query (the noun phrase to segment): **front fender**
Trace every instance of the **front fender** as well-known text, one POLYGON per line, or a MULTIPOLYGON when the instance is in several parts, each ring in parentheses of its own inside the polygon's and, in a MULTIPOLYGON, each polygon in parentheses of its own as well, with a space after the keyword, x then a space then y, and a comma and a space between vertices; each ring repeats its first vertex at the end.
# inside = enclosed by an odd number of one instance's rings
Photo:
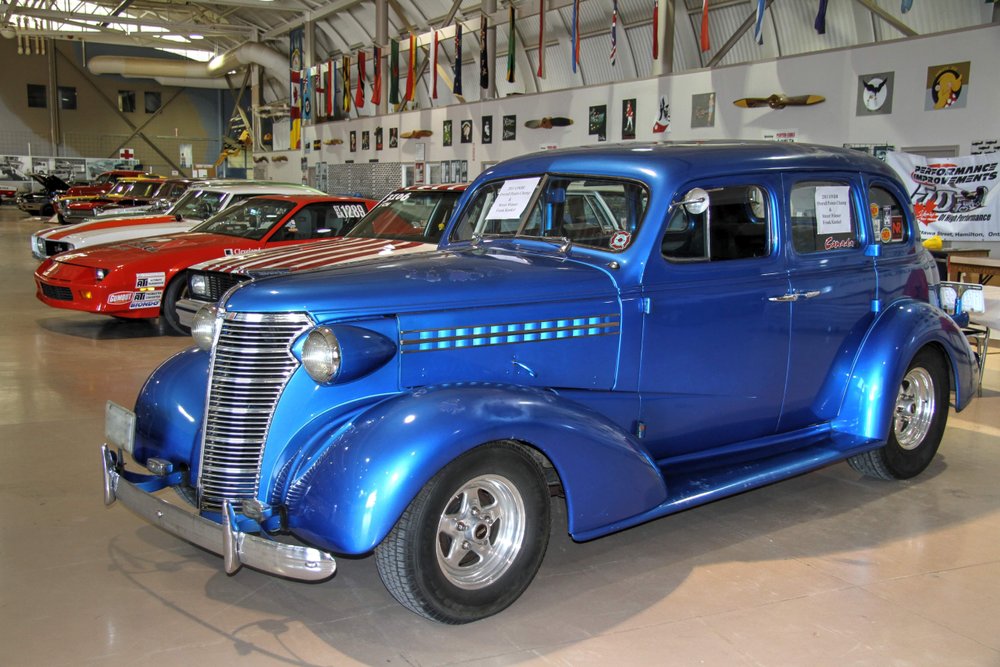
POLYGON ((856 360, 841 413, 834 425, 834 430, 884 442, 888 436, 899 385, 911 360, 926 345, 937 345, 947 354, 947 363, 951 369, 956 409, 961 410, 971 401, 978 383, 978 366, 967 339, 949 315, 925 302, 907 299, 893 304, 880 315, 865 338, 856 360))
POLYGON ((190 347, 170 357, 152 373, 140 391, 135 403, 136 425, 134 458, 143 465, 149 457, 160 457, 175 463, 182 463, 193 469, 197 464, 195 457, 200 441, 201 424, 204 414, 208 378, 209 354, 196 347, 190 347))
POLYGON ((424 388, 388 399, 366 410, 345 427, 331 428, 329 448, 308 470, 298 472, 287 496, 289 525, 294 533, 315 544, 341 554, 368 554, 387 535, 412 499, 439 470, 464 452, 494 440, 514 440, 530 444, 546 455, 559 473, 565 491, 571 534, 586 532, 634 516, 662 503, 667 496, 664 481, 653 462, 634 438, 600 414, 549 391, 504 385, 468 384, 424 388))

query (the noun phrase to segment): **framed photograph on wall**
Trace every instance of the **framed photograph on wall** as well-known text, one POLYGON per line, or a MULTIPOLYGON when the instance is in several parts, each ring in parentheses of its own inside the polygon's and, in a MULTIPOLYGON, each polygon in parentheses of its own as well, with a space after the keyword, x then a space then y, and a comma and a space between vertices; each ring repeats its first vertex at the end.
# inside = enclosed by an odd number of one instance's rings
POLYGON ((452 120, 443 120, 442 137, 443 135, 443 145, 447 147, 448 146, 452 146, 452 120))
POLYGON ((516 140, 516 115, 504 115, 502 122, 502 140, 507 141, 516 140))
POLYGON ((492 144, 492 115, 488 116, 483 116, 481 120, 482 125, 481 130, 481 142, 484 144, 492 144))
POLYGON ((357 152, 357 130, 351 130, 349 137, 349 148, 350 152, 357 152))
POLYGON ((715 92, 692 95, 692 104, 691 127, 696 128, 714 127, 715 115, 715 92))
POLYGON ((389 148, 398 148, 398 128, 393 127, 389 129, 389 148))
POLYGON ((607 111, 607 105, 595 105, 589 107, 588 120, 588 134, 597 136, 597 140, 600 142, 606 141, 607 111))
POLYGON ((362 130, 361 149, 364 150, 369 150, 370 146, 370 131, 364 130, 363 132, 362 130))
POLYGON ((637 102, 635 98, 631 98, 622 100, 622 140, 629 140, 635 139, 636 133, 636 124, 637 102))
POLYGON ((451 183, 451 176, 450 161, 442 161, 441 166, 441 183, 451 183))
POLYGON ((892 103, 894 83, 894 72, 883 72, 872 74, 866 74, 858 76, 858 86, 856 110, 856 116, 862 116, 888 114, 892 113, 892 103))
POLYGON ((383 150, 383 128, 380 126, 375 128, 375 150, 379 151, 383 150))
POLYGON ((461 121, 461 144, 472 143, 473 122, 471 119, 461 121))
POLYGON ((969 92, 970 78, 970 61, 933 66, 928 68, 927 73, 925 101, 925 110, 943 110, 965 108, 969 92))

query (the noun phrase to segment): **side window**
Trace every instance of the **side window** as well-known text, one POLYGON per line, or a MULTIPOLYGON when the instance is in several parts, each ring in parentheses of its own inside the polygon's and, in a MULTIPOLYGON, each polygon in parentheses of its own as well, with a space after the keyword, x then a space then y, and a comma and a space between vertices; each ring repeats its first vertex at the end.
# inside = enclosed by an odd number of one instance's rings
POLYGON ((879 186, 872 186, 869 191, 869 209, 871 214, 874 237, 885 244, 905 242, 909 236, 903 207, 895 196, 887 190, 879 186))
POLYGON ((857 222, 851 200, 850 186, 847 182, 831 181, 803 181, 793 186, 790 198, 790 209, 792 240, 795 251, 802 254, 859 248, 857 222))
POLYGON ((770 251, 767 197, 763 188, 755 185, 739 185, 708 189, 709 205, 707 210, 699 214, 693 214, 681 205, 674 206, 661 247, 662 256, 673 261, 723 261, 767 256, 770 251))

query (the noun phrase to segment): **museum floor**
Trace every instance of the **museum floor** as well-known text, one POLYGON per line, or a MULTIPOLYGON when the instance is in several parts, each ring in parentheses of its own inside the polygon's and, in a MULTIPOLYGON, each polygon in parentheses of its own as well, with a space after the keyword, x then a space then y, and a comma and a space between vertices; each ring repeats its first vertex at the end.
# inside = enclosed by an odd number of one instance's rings
POLYGON ((28 236, 43 224, 5 205, 0 210, 0 376, 0 663, 11 666, 220 665, 757 665, 1000 665, 1000 352, 990 355, 982 398, 960 415, 952 414, 939 456, 925 474, 908 484, 866 480, 842 464, 592 542, 577 545, 566 536, 565 513, 558 510, 552 541, 537 579, 515 606, 491 619, 458 628, 432 624, 403 609, 384 590, 371 559, 340 560, 337 576, 321 584, 296 583, 245 570, 227 577, 220 559, 150 527, 121 506, 103 507, 98 460, 107 398, 129 406, 150 370, 190 340, 163 334, 154 323, 125 321, 47 308, 35 299, 28 236))

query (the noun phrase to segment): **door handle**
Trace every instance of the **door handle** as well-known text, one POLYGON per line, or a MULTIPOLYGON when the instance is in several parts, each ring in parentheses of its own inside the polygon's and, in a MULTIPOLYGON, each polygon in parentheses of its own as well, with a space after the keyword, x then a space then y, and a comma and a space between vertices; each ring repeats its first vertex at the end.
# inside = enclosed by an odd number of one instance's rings
POLYGON ((819 290, 812 290, 808 291, 799 293, 803 298, 810 299, 819 296, 822 292, 819 290))
POLYGON ((792 302, 796 301, 800 297, 800 293, 789 293, 781 296, 771 297, 770 296, 768 300, 772 302, 792 302))

